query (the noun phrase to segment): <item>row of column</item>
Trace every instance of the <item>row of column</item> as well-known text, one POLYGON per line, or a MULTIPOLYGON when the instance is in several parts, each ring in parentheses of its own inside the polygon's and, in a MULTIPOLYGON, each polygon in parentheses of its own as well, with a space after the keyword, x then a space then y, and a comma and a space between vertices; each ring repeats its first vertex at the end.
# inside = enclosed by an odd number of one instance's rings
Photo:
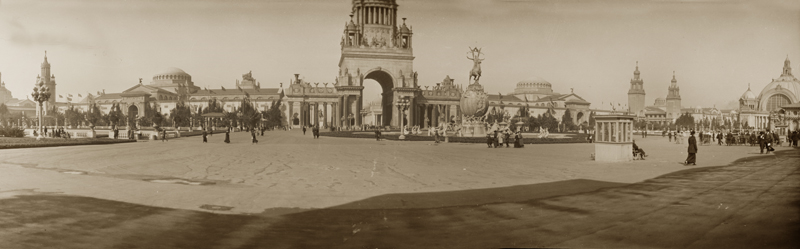
MULTIPOLYGON (((422 104, 418 106, 422 112, 417 115, 415 120, 421 120, 418 122, 411 122, 411 124, 418 125, 422 128, 435 127, 440 125, 440 119, 443 115, 443 120, 448 123, 452 121, 458 120, 461 115, 460 105, 452 105, 430 104, 422 104), (452 113, 453 109, 455 109, 455 113, 452 113)), ((413 114, 412 117, 416 117, 413 114)))
POLYGON ((396 9, 383 7, 360 7, 360 12, 362 16, 360 16, 358 21, 364 20, 364 24, 377 24, 384 25, 395 26, 396 14, 396 9))
POLYGON ((596 142, 614 142, 618 143, 623 142, 631 142, 632 138, 632 122, 620 122, 614 121, 610 122, 600 121, 596 121, 597 128, 596 133, 596 142))
POLYGON ((753 125, 757 128, 755 129, 765 129, 770 127, 768 127, 769 123, 769 117, 765 116, 756 116, 755 119, 756 123, 753 125))
POLYGON ((298 113, 299 125, 304 125, 309 126, 318 125, 322 121, 324 126, 330 126, 338 121, 337 115, 339 103, 331 103, 330 111, 329 110, 327 102, 297 102, 287 101, 289 114, 288 121, 290 125, 294 125, 295 104, 299 104, 299 111, 298 113), (331 118, 329 120, 329 112, 334 112, 330 114, 331 118), (321 113, 322 117, 319 117, 321 113))

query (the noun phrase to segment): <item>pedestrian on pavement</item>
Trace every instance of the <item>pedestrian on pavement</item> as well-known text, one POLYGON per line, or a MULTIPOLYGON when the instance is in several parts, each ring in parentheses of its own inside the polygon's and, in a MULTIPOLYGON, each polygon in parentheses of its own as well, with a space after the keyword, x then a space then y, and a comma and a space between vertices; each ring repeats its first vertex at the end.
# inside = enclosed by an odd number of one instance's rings
POLYGON ((161 134, 162 132, 162 142, 168 141, 167 140, 167 138, 166 129, 162 129, 161 134))
POLYGON ((257 138, 256 137, 256 133, 254 128, 252 131, 251 129, 251 134, 252 142, 253 144, 257 144, 258 142, 257 138))
POLYGON ((226 143, 230 143, 229 132, 230 134, 230 129, 227 129, 225 133, 225 138, 224 142, 226 143))
POLYGON ((203 142, 203 143, 207 143, 207 134, 206 130, 203 130, 202 134, 203 142))
POLYGON ((508 130, 506 130, 503 135, 504 135, 503 141, 505 145, 506 148, 509 148, 509 144, 510 140, 509 142, 511 136, 510 135, 510 131, 508 130))
POLYGON ((492 134, 487 134, 486 137, 487 144, 488 148, 493 148, 493 139, 491 135, 492 134))
POLYGON ((305 124, 302 128, 303 134, 304 136, 306 133, 306 128, 305 124))
POLYGON ((673 136, 673 135, 672 131, 670 131, 668 132, 669 142, 672 142, 673 136))
POLYGON ((694 136, 695 132, 691 130, 690 135, 688 139, 688 156, 684 164, 687 165, 691 163, 692 165, 696 165, 696 157, 697 149, 696 140, 694 136))
POLYGON ((381 133, 379 129, 377 128, 376 127, 375 132, 376 141, 380 141, 381 135, 381 133))

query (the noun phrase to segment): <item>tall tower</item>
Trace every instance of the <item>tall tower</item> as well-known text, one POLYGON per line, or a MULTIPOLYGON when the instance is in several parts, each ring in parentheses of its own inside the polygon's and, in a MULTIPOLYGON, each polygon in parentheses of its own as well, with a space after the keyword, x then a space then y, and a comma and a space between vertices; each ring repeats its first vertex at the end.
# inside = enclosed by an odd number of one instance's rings
POLYGON ((675 73, 673 70, 673 77, 670 85, 668 89, 668 93, 666 101, 667 103, 667 118, 674 120, 678 118, 681 114, 681 98, 679 92, 680 90, 677 84, 677 81, 675 77, 675 73))
POLYGON ((634 72, 634 78, 630 82, 631 86, 628 93, 628 102, 629 112, 635 115, 644 115, 640 112, 645 109, 645 91, 643 87, 643 81, 640 77, 640 73, 638 69, 638 60, 636 63, 636 68, 634 72))
MULTIPOLYGON (((339 65, 339 72, 336 88, 340 96, 341 116, 346 117, 354 116, 355 125, 361 125, 362 95, 364 80, 369 79, 376 80, 382 89, 382 99, 383 117, 382 124, 396 127, 400 125, 400 114, 396 111, 397 101, 403 98, 408 98, 412 107, 416 107, 414 97, 417 90, 416 74, 413 69, 413 49, 412 30, 405 22, 405 18, 398 22, 398 6, 395 0, 353 0, 350 18, 345 24, 341 45, 342 49, 339 65)), ((414 115, 415 108, 410 108, 408 124, 415 124, 414 115)))
POLYGON ((40 81, 45 83, 45 85, 49 88, 50 96, 48 100, 45 104, 45 111, 55 105, 56 97, 57 97, 56 92, 56 83, 55 76, 51 74, 50 65, 47 59, 46 50, 45 53, 44 60, 41 66, 41 71, 39 76, 37 76, 37 85, 40 81))
POLYGON ((787 57, 784 63, 783 71, 781 76, 792 76, 792 74, 791 70, 792 70, 790 66, 790 61, 787 54, 787 57))

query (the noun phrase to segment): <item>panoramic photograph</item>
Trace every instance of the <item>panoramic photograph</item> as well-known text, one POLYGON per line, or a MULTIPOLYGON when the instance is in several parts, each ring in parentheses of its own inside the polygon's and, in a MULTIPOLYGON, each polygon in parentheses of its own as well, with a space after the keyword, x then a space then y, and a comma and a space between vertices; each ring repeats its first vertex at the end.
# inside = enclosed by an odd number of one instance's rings
POLYGON ((745 248, 800 248, 800 2, 791 0, 211 0, 0 0, 0 248, 745 248))

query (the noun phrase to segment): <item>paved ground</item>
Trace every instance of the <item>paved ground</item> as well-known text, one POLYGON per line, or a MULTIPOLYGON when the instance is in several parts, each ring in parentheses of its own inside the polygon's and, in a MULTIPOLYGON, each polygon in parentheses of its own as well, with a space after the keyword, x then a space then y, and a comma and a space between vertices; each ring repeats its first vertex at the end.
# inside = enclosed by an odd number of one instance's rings
POLYGON ((176 139, 166 143, 142 143, 100 146, 5 150, 0 157, 0 248, 33 248, 52 247, 75 248, 200 248, 204 247, 329 248, 430 248, 519 247, 702 248, 797 248, 800 173, 800 155, 797 150, 781 148, 778 154, 745 159, 727 167, 706 167, 730 163, 739 158, 759 155, 754 147, 701 146, 698 166, 688 168, 677 163, 685 157, 685 145, 668 144, 663 137, 651 137, 637 142, 651 154, 648 160, 616 164, 596 163, 587 159, 593 148, 588 144, 527 146, 523 149, 490 149, 477 145, 457 144, 433 145, 423 142, 385 142, 339 138, 310 139, 295 132, 276 132, 262 138, 259 146, 247 143, 245 134, 234 134, 234 144, 221 144, 222 136, 214 135, 210 144, 199 144, 199 138, 176 139), (144 180, 161 180, 184 179, 188 184, 155 183, 144 180))

